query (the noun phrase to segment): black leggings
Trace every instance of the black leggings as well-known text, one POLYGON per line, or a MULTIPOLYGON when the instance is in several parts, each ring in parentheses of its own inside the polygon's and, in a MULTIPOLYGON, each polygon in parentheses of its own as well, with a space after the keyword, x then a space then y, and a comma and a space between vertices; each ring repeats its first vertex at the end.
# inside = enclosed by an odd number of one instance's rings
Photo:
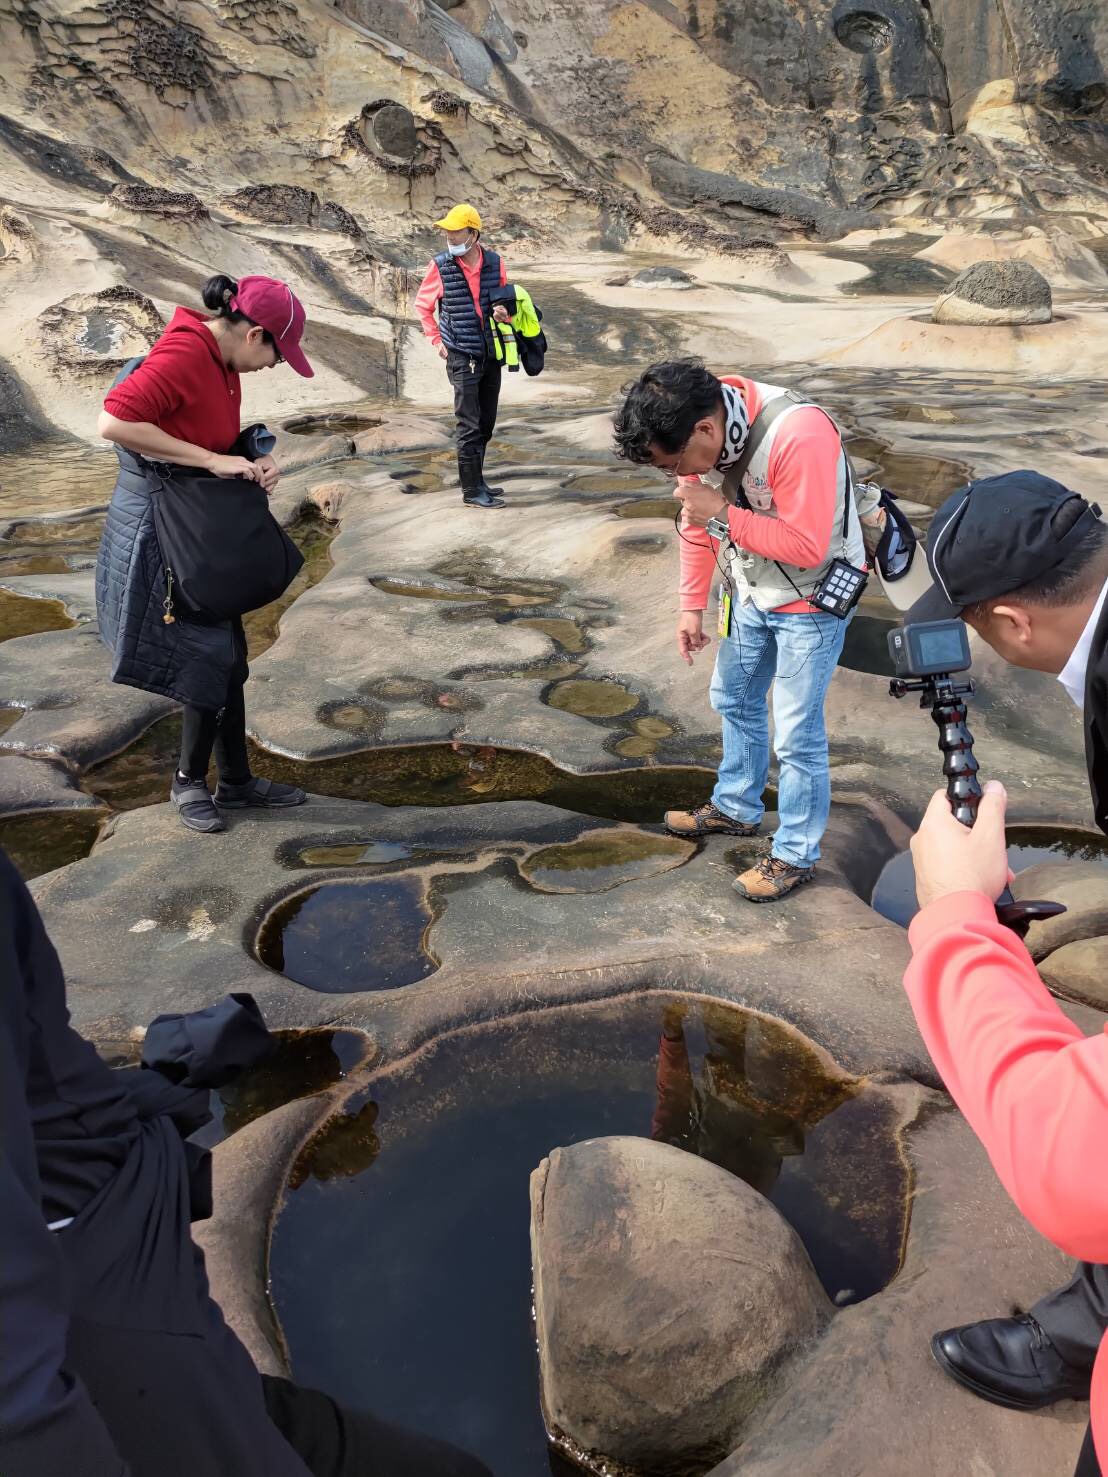
POLYGON ((1074 1477, 1101 1477, 1101 1469, 1096 1456, 1093 1441, 1091 1424, 1087 1431, 1084 1443, 1082 1447, 1074 1477))
POLYGON ((189 705, 183 707, 182 739, 179 771, 196 781, 206 778, 214 749, 219 777, 229 783, 244 783, 251 776, 246 739, 244 685, 249 673, 245 634, 240 620, 234 626, 236 661, 230 677, 227 699, 222 711, 202 709, 189 705))

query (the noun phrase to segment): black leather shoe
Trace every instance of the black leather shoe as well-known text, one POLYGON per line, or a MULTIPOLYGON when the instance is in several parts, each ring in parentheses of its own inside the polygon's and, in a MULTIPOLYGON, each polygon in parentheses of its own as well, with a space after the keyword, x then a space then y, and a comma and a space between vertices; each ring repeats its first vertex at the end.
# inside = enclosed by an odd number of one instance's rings
POLYGON ((484 489, 480 489, 472 494, 463 496, 463 504, 468 507, 487 509, 501 508, 505 506, 504 500, 491 495, 484 489))
POLYGON ((932 1353, 942 1369, 954 1380, 985 1400, 1015 1410, 1036 1410, 1065 1398, 1085 1400, 1089 1395, 1091 1371, 1077 1368, 1063 1360, 1044 1331, 1030 1314, 1011 1318, 986 1320, 937 1333, 931 1340, 932 1353))

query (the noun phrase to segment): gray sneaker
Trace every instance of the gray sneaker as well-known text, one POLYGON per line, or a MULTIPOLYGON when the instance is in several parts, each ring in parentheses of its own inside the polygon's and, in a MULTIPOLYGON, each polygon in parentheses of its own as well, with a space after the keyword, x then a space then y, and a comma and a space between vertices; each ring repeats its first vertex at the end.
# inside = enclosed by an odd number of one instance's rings
POLYGON ((219 808, 282 808, 296 806, 304 803, 307 797, 303 790, 294 786, 258 777, 254 777, 240 785, 230 784, 220 779, 213 799, 219 808))
POLYGON ((182 824, 188 828, 201 833, 223 832, 225 828, 206 783, 202 781, 181 782, 175 774, 172 784, 170 798, 177 811, 182 824))

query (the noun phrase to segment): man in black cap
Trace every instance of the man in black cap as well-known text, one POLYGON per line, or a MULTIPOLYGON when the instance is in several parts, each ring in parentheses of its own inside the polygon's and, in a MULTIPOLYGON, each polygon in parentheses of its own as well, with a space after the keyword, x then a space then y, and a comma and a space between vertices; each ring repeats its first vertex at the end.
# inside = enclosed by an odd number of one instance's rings
MULTIPOLYGON (((1088 771, 1097 825, 1108 834, 1108 529, 1097 506, 1057 482, 1028 470, 983 479, 957 491, 939 508, 929 529, 926 554, 934 586, 911 607, 905 622, 963 618, 984 641, 1014 665, 1055 674, 1083 713, 1088 771)), ((959 1383, 985 1399, 1013 1409, 1034 1410, 1064 1398, 1087 1399, 1093 1362, 1108 1324, 1108 1266, 1081 1263, 1069 1284, 1038 1302, 1026 1315, 986 1320, 935 1334, 931 1347, 940 1366, 959 1383)))

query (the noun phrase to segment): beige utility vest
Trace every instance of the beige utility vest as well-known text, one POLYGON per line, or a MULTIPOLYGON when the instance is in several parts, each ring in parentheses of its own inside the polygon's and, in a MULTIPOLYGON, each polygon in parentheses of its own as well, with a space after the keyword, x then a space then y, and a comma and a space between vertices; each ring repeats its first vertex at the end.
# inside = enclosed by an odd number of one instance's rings
MULTIPOLYGON (((839 557, 860 568, 865 564, 865 550, 860 520, 854 499, 848 459, 844 449, 841 453, 836 474, 835 509, 829 546, 819 567, 808 568, 777 562, 730 544, 727 553, 727 566, 736 597, 744 604, 752 602, 765 613, 811 595, 824 579, 833 560, 839 557), (843 533, 848 495, 849 501, 845 539, 843 533)), ((768 470, 779 438, 789 436, 788 422, 798 409, 812 408, 810 401, 793 404, 776 418, 752 456, 741 479, 742 490, 750 507, 758 516, 777 518, 768 470)), ((764 408, 786 392, 782 387, 755 383, 764 408)), ((723 486, 727 497, 733 498, 737 490, 730 474, 725 473, 723 486)))

